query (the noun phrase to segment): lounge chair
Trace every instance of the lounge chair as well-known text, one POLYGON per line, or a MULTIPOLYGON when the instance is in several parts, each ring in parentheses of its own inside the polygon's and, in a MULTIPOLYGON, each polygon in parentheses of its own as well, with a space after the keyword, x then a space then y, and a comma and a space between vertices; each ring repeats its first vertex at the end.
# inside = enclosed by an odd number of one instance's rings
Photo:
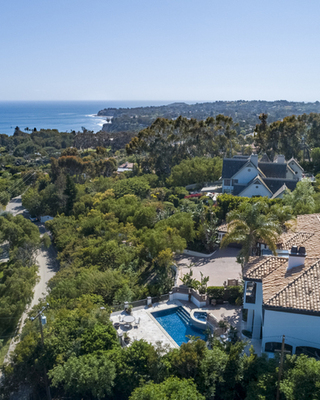
POLYGON ((135 326, 137 329, 140 323, 140 317, 138 317, 135 321, 135 326))
POLYGON ((123 322, 123 315, 119 315, 119 322, 123 322))

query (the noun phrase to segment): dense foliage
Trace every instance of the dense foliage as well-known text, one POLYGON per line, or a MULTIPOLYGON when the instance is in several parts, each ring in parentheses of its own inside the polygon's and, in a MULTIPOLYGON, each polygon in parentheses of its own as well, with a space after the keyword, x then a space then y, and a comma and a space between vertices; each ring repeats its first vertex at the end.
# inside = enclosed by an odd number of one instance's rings
MULTIPOLYGON (((17 128, 13 138, 2 136, 0 191, 6 195, 3 205, 15 194, 23 193, 21 200, 32 216, 48 214, 55 218, 46 224, 58 253, 60 270, 49 283, 47 323, 44 329, 44 344, 42 348, 38 323, 27 321, 10 363, 4 369, 4 378, 0 393, 3 399, 26 385, 30 386, 37 398, 46 398, 44 373, 46 369, 54 399, 185 399, 274 399, 278 374, 278 358, 272 359, 244 353, 244 343, 236 340, 225 344, 208 337, 209 346, 203 341, 194 339, 174 351, 139 340, 124 348, 120 348, 115 329, 109 319, 111 310, 124 302, 167 293, 173 286, 175 254, 186 248, 210 252, 217 247, 217 225, 226 219, 231 223, 230 235, 224 239, 243 243, 243 257, 248 257, 258 239, 266 241, 271 249, 278 233, 285 228, 286 221, 301 212, 313 212, 319 209, 320 177, 313 186, 310 182, 299 182, 296 190, 285 195, 284 200, 247 199, 226 195, 219 196, 216 204, 207 196, 187 198, 186 185, 216 181, 221 176, 222 156, 245 149, 247 139, 241 139, 231 118, 218 115, 202 121, 184 118, 172 120, 160 119, 131 139, 126 152, 100 146, 85 151, 71 147, 77 139, 79 144, 90 142, 85 131, 79 139, 75 133, 64 134, 54 131, 24 133, 17 128), (123 160, 135 163, 133 171, 119 174, 114 171, 123 160)), ((40 244, 38 229, 24 218, 1 215, 0 220, 0 243, 9 246, 9 261, 0 265, 0 312, 2 335, 14 328, 27 302, 31 299, 37 268, 34 264, 34 252, 40 244)), ((305 357, 287 356, 280 385, 281 399, 319 398, 319 362, 305 357)), ((314 128, 313 146, 317 146, 317 116, 289 119, 272 127, 258 127, 258 140, 267 145, 260 151, 279 152, 286 146, 296 146, 295 135, 311 123, 314 128), (280 127, 282 136, 273 148, 270 134, 280 127)), ((208 290, 210 297, 239 304, 242 288, 207 287, 204 277, 198 285, 199 290, 208 290)), ((195 283, 190 274, 189 284, 195 283)))

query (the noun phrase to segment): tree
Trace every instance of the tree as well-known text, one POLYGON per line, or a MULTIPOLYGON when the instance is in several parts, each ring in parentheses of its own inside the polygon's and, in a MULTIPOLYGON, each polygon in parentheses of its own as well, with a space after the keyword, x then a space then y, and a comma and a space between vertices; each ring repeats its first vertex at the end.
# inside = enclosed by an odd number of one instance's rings
POLYGON ((157 217, 156 209, 152 206, 148 206, 150 207, 142 207, 137 210, 134 215, 132 219, 132 222, 137 229, 141 229, 145 226, 151 229, 154 225, 156 220, 156 215, 157 217))
POLYGON ((172 372, 177 376, 181 378, 191 378, 195 379, 199 376, 200 372, 200 366, 204 357, 208 351, 206 344, 203 340, 199 340, 191 342, 184 343, 177 349, 173 350, 171 354, 167 355, 171 363, 172 372))
POLYGON ((77 190, 74 182, 70 176, 68 174, 66 177, 66 187, 64 193, 64 194, 66 197, 66 215, 70 215, 72 212, 74 203, 76 198, 77 192, 77 190))
POLYGON ((173 167, 171 171, 171 174, 167 180, 168 184, 171 186, 186 186, 190 184, 198 183, 213 182, 219 179, 221 175, 222 169, 222 159, 217 157, 213 158, 199 157, 193 157, 195 158, 183 160, 180 164, 173 167))
POLYGON ((294 356, 290 360, 293 366, 285 372, 284 379, 280 383, 280 391, 286 400, 315 399, 320 399, 320 362, 315 360, 314 358, 308 358, 305 354, 298 357, 294 356))
POLYGON ((79 395, 79 399, 86 395, 93 396, 93 398, 102 399, 111 394, 116 373, 114 363, 108 359, 106 355, 99 355, 92 354, 78 357, 72 356, 62 365, 58 365, 49 372, 49 376, 52 380, 52 385, 55 387, 62 385, 66 393, 79 395))
POLYGON ((292 192, 288 191, 284 194, 283 199, 284 204, 293 208, 293 212, 295 215, 302 214, 309 214, 314 212, 315 206, 315 202, 313 196, 315 192, 313 187, 310 181, 305 179, 297 183, 296 188, 292 192))
POLYGON ((173 275, 172 266, 174 265, 173 252, 168 248, 161 251, 158 255, 153 261, 157 273, 157 277, 159 284, 161 293, 165 293, 172 289, 173 283, 173 275))
POLYGON ((239 206, 239 208, 229 212, 227 216, 228 227, 228 231, 221 241, 221 248, 225 247, 231 243, 238 243, 242 245, 240 256, 243 257, 246 263, 251 255, 252 255, 258 241, 259 240, 267 244, 274 254, 276 254, 276 244, 280 229, 279 223, 269 218, 266 214, 268 210, 268 206, 264 203, 259 201, 253 204, 249 203, 244 203, 239 206))
POLYGON ((166 227, 174 228, 178 231, 180 236, 188 242, 193 241, 195 237, 194 222, 191 213, 182 212, 178 212, 163 220, 159 221, 155 226, 155 229, 163 229, 166 227))
POLYGON ((205 397, 201 395, 198 391, 196 386, 192 379, 179 379, 174 377, 170 377, 160 384, 150 383, 147 384, 134 390, 128 400, 177 400, 175 399, 184 400, 205 400, 205 397))

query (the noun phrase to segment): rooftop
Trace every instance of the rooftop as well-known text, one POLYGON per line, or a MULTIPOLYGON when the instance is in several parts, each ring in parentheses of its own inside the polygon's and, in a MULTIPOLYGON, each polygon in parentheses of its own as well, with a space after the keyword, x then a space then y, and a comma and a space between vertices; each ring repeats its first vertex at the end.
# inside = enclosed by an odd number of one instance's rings
POLYGON ((302 246, 306 248, 307 257, 304 260, 303 264, 287 271, 288 263, 288 258, 272 256, 270 257, 251 257, 249 261, 244 267, 244 278, 248 280, 261 281, 263 286, 263 303, 268 307, 280 308, 293 311, 312 312, 320 312, 320 214, 298 215, 296 222, 291 230, 281 235, 281 248, 290 250, 292 246, 302 246))

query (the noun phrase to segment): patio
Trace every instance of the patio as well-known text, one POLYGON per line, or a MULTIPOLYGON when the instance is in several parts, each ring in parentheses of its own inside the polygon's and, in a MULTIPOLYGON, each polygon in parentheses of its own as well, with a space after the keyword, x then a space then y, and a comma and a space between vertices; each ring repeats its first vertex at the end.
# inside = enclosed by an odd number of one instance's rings
MULTIPOLYGON (((177 301, 173 302, 156 303, 151 307, 139 307, 132 310, 131 315, 137 321, 140 317, 140 321, 138 325, 132 324, 131 327, 126 326, 124 321, 122 322, 117 330, 118 336, 122 337, 125 333, 130 337, 130 341, 128 345, 130 345, 133 341, 142 339, 155 346, 156 346, 159 341, 163 346, 167 346, 170 348, 177 348, 179 347, 170 336, 155 319, 151 314, 151 312, 176 307, 180 305, 177 301)), ((119 311, 111 314, 110 320, 114 323, 119 323, 119 316, 125 317, 129 315, 124 311, 119 311)))
MULTIPOLYGON (((130 345, 133 341, 142 339, 155 346, 160 342, 164 346, 170 348, 176 348, 180 347, 176 343, 161 325, 156 320, 151 313, 157 311, 163 310, 179 306, 182 306, 189 312, 198 308, 193 303, 181 300, 176 300, 159 303, 154 303, 151 308, 145 307, 138 307, 133 309, 131 313, 132 318, 136 321, 140 318, 139 324, 137 326, 133 321, 131 326, 124 321, 119 323, 119 316, 125 318, 129 315, 124 311, 115 312, 111 314, 110 320, 115 324, 120 324, 117 329, 118 335, 121 339, 127 334, 130 338, 130 342, 123 345, 130 345)), ((210 320, 213 326, 217 327, 217 322, 222 319, 236 328, 240 331, 241 325, 241 307, 226 305, 221 305, 215 306, 209 305, 198 310, 209 312, 211 317, 210 320)))
POLYGON ((227 247, 229 248, 217 250, 213 256, 209 258, 181 255, 177 257, 178 271, 178 277, 176 285, 178 286, 182 284, 181 278, 190 271, 189 265, 192 264, 193 278, 200 280, 201 276, 200 271, 205 276, 209 276, 208 286, 221 286, 230 279, 239 279, 241 275, 241 267, 239 263, 237 263, 236 258, 239 252, 238 248, 227 247))

